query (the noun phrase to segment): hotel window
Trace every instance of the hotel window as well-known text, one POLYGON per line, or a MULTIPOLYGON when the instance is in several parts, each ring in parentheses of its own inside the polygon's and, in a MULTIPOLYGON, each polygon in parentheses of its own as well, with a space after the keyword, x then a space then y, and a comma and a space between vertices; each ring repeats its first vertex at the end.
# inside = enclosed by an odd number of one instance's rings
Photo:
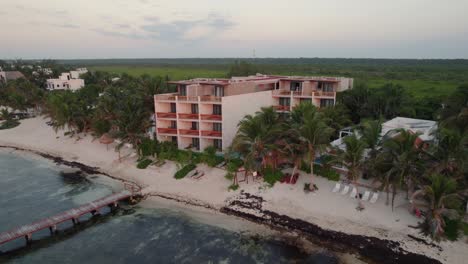
POLYGON ((302 89, 302 82, 297 82, 293 81, 292 83, 291 81, 290 87, 290 91, 301 91, 302 89))
POLYGON ((279 98, 279 104, 282 106, 290 106, 290 98, 279 98))
POLYGON ((221 115, 222 113, 222 109, 221 105, 213 105, 213 115, 221 115))
POLYGON ((175 121, 171 121, 171 123, 170 128, 175 129, 177 128, 177 122, 175 121))
POLYGON ((197 150, 201 149, 200 148, 200 142, 199 138, 192 138, 192 147, 196 149, 197 150))
POLYGON ((333 89, 333 84, 331 83, 324 83, 323 86, 323 91, 326 92, 331 92, 335 91, 333 89))
POLYGON ((222 124, 220 123, 213 123, 213 131, 216 131, 221 132, 222 130, 222 124))
POLYGON ((187 89, 186 85, 180 85, 179 88, 179 94, 182 96, 186 96, 187 94, 187 89))
POLYGON ((320 107, 322 107, 333 106, 334 104, 334 100, 332 99, 321 99, 320 102, 320 107))
POLYGON ((198 122, 192 122, 191 130, 198 130, 198 122))
POLYGON ((220 139, 214 139, 213 141, 213 145, 217 150, 221 151, 222 149, 222 140, 220 139))
POLYGON ((224 95, 224 87, 220 86, 215 86, 214 91, 214 95, 219 97, 223 97, 224 95))
POLYGON ((199 111, 198 104, 191 104, 191 112, 192 114, 196 114, 200 113, 197 111, 199 111))
POLYGON ((171 103, 170 105, 170 109, 171 113, 176 113, 176 104, 175 103, 171 103))
POLYGON ((175 143, 177 146, 177 137, 176 136, 172 136, 171 139, 172 143, 175 143))

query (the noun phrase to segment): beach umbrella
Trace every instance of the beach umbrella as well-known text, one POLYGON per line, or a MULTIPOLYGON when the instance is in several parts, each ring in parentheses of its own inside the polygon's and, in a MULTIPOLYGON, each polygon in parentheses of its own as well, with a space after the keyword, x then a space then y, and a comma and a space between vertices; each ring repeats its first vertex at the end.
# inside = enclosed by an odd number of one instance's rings
POLYGON ((108 151, 108 145, 114 142, 114 139, 107 133, 104 134, 100 137, 99 142, 102 144, 106 144, 106 147, 108 151))

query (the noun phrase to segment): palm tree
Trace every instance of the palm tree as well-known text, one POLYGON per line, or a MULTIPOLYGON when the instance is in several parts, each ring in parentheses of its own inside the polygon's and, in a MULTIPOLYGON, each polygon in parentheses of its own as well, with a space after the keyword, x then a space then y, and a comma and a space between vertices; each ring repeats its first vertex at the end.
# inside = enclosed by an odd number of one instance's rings
POLYGON ((322 116, 311 103, 307 102, 308 103, 302 103, 292 111, 291 116, 292 127, 297 130, 297 132, 301 140, 307 147, 307 149, 311 171, 311 179, 313 176, 313 167, 316 154, 324 150, 329 145, 330 137, 334 130, 325 124, 322 116))
POLYGON ((429 184, 423 186, 420 190, 415 192, 412 196, 413 200, 418 197, 422 197, 429 203, 429 211, 426 217, 424 226, 434 239, 439 239, 444 233, 444 228, 445 224, 444 217, 451 219, 459 217, 456 210, 447 208, 459 198, 456 192, 457 188, 457 184, 455 180, 440 174, 432 174, 429 178, 429 184))
POLYGON ((421 158, 421 152, 420 147, 417 143, 418 135, 406 130, 400 129, 398 130, 394 130, 397 134, 390 138, 387 138, 383 143, 383 150, 381 159, 388 163, 387 170, 384 174, 384 187, 387 191, 387 205, 388 203, 388 193, 391 186, 392 190, 392 209, 397 190, 397 187, 407 186, 407 198, 409 196, 414 184, 424 168, 422 159, 421 158))
POLYGON ((437 140, 433 146, 433 150, 427 153, 434 158, 435 162, 434 167, 437 172, 446 175, 452 175, 459 179, 463 177, 466 172, 468 157, 468 148, 466 147, 468 144, 468 133, 461 134, 458 130, 447 129, 441 126, 437 132, 436 136, 437 140))
POLYGON ((256 112, 255 116, 249 115, 245 116, 238 124, 239 129, 234 139, 233 140, 232 149, 242 154, 243 155, 245 168, 250 171, 259 171, 266 167, 268 157, 276 147, 275 143, 281 131, 282 124, 278 122, 278 115, 272 107, 262 108, 260 112, 256 112))
POLYGON ((358 179, 360 174, 359 172, 363 165, 365 156, 364 156, 367 145, 363 140, 357 138, 355 134, 344 137, 344 141, 346 148, 343 152, 341 152, 339 156, 341 160, 348 170, 348 179, 356 185, 358 179))

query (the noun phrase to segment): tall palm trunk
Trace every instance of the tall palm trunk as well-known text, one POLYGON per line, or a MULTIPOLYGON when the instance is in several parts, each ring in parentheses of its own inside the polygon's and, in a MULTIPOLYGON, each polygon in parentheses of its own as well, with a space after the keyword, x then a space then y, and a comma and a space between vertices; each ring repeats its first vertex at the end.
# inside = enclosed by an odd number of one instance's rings
POLYGON ((309 156, 310 162, 311 179, 311 184, 313 179, 314 174, 314 170, 313 168, 315 157, 315 150, 313 145, 311 144, 309 144, 309 152, 310 158, 309 156))

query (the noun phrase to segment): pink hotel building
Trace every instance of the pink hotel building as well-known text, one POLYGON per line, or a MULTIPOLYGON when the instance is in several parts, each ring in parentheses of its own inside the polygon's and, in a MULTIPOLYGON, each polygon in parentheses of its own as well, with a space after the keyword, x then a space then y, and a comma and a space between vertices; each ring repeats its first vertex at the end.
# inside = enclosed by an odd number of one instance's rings
POLYGON ((308 101, 319 107, 334 105, 336 100, 336 93, 352 88, 354 79, 339 77, 314 77, 256 75, 244 77, 234 77, 230 79, 206 79, 200 78, 188 80, 168 82, 177 86, 177 93, 154 95, 155 105, 156 135, 159 141, 174 141, 181 150, 191 148, 197 151, 202 150, 209 146, 213 146, 220 151, 224 150, 230 146, 237 131, 237 126, 240 120, 247 114, 253 114, 263 107, 274 106, 278 112, 286 113, 290 111, 301 102, 308 101))

